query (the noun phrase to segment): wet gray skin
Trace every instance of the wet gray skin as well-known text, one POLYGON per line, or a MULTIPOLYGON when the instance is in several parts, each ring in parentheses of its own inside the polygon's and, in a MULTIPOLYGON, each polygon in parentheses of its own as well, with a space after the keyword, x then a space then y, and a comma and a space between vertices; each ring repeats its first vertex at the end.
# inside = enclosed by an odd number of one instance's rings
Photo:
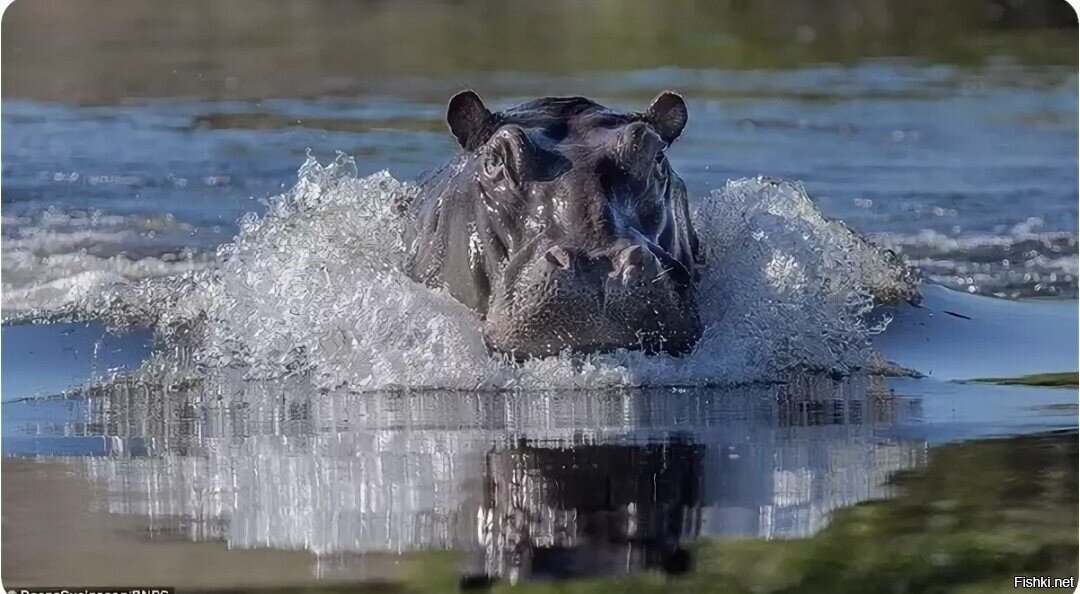
POLYGON ((641 113, 619 113, 582 97, 548 97, 534 100, 500 112, 489 111, 476 93, 467 90, 451 98, 446 119, 462 150, 452 161, 422 179, 423 192, 410 207, 414 223, 407 239, 411 247, 406 272, 417 281, 442 288, 481 316, 488 347, 519 359, 548 356, 564 351, 593 352, 624 348, 676 354, 690 350, 701 334, 694 287, 700 260, 696 235, 691 223, 685 187, 664 153, 682 132, 688 115, 684 100, 675 93, 663 92, 641 113))

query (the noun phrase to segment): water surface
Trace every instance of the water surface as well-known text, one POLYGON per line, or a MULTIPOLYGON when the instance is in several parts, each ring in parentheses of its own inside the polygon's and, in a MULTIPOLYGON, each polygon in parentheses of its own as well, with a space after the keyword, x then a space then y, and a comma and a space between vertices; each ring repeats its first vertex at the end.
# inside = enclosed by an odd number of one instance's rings
POLYGON ((361 175, 385 169, 403 181, 447 159, 455 149, 442 120, 447 97, 469 85, 496 108, 536 96, 585 94, 618 109, 642 109, 659 90, 676 89, 690 101, 690 126, 669 155, 695 197, 734 178, 762 175, 803 181, 822 211, 897 250, 931 279, 956 289, 1000 296, 1076 296, 1077 114, 1074 33, 1056 2, 954 2, 944 11, 923 3, 880 2, 812 11, 760 2, 744 9, 691 2, 625 5, 618 2, 489 5, 477 2, 231 4, 228 11, 205 1, 178 7, 114 1, 108 19, 98 11, 48 2, 19 3, 4 18, 3 221, 4 311, 57 306, 113 280, 157 276, 210 265, 212 248, 236 234, 236 220, 291 183, 309 148, 325 162, 338 149, 356 157, 361 175))

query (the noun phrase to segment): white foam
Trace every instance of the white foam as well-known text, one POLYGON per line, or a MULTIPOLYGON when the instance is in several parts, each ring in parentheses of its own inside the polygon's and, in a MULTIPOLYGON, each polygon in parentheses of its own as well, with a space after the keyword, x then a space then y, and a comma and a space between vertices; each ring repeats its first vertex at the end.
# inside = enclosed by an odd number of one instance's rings
POLYGON ((875 236, 875 241, 901 254, 927 278, 935 282, 967 292, 1014 298, 1034 296, 1074 295, 1080 260, 1077 255, 1077 234, 1073 232, 1043 230, 1046 221, 1033 217, 995 234, 971 234, 954 237, 932 230, 923 230, 914 235, 886 234, 875 236))
POLYGON ((90 210, 62 210, 53 208, 40 212, 33 216, 3 216, 2 303, 6 318, 27 317, 64 310, 97 298, 106 288, 119 283, 129 283, 151 278, 169 277, 206 268, 214 262, 212 256, 180 247, 160 247, 147 254, 147 240, 162 234, 189 234, 192 228, 169 215, 109 215, 90 210))
POLYGON ((425 288, 408 279, 399 269, 405 253, 396 206, 418 190, 384 173, 357 179, 352 159, 342 157, 325 167, 310 158, 301 169, 297 186, 272 201, 266 216, 244 216, 235 242, 219 247, 217 268, 176 278, 115 287, 94 305, 97 315, 111 321, 155 322, 168 347, 184 346, 185 359, 156 358, 156 372, 231 367, 251 378, 304 374, 321 387, 344 386, 362 391, 397 388, 496 389, 615 388, 652 385, 693 385, 770 380, 795 367, 848 371, 862 364, 869 353, 869 338, 881 329, 866 322, 875 295, 908 294, 914 287, 908 271, 840 223, 824 220, 799 184, 739 179, 701 199, 694 215, 708 265, 699 291, 706 332, 694 353, 678 358, 621 352, 584 357, 567 355, 515 364, 485 352, 477 316, 445 294, 425 288))

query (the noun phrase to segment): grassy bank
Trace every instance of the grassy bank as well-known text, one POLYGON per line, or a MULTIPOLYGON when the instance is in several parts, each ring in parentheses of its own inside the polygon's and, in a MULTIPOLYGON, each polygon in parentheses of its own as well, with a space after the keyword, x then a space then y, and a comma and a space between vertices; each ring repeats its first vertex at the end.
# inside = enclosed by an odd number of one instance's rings
POLYGON ((982 383, 991 383, 1003 385, 1017 385, 1051 387, 1076 387, 1080 381, 1080 374, 1075 371, 1071 372, 1047 373, 1034 374, 1014 377, 998 378, 979 378, 971 381, 982 383))

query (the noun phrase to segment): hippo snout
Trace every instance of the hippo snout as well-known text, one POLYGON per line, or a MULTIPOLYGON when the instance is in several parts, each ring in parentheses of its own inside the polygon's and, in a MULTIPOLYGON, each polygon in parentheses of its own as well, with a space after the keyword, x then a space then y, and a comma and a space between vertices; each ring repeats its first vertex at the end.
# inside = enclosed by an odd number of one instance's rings
POLYGON ((664 268, 660 260, 647 246, 639 244, 618 244, 613 249, 588 251, 556 245, 543 252, 543 259, 552 274, 567 275, 577 278, 580 282, 602 281, 604 275, 623 284, 650 282, 658 280, 671 271, 664 268))
POLYGON ((660 264, 656 257, 644 246, 634 245, 625 248, 616 253, 612 259, 612 271, 608 274, 612 278, 617 279, 626 284, 651 280, 657 278, 661 274, 660 264))
POLYGON ((681 271, 646 243, 618 240, 603 248, 587 249, 558 244, 538 250, 530 262, 522 264, 509 291, 496 293, 484 325, 486 341, 495 350, 530 356, 544 356, 558 353, 569 345, 579 352, 591 352, 630 347, 650 351, 664 351, 675 354, 689 351, 701 333, 694 301, 687 288, 676 279, 686 279, 685 268, 681 271))

